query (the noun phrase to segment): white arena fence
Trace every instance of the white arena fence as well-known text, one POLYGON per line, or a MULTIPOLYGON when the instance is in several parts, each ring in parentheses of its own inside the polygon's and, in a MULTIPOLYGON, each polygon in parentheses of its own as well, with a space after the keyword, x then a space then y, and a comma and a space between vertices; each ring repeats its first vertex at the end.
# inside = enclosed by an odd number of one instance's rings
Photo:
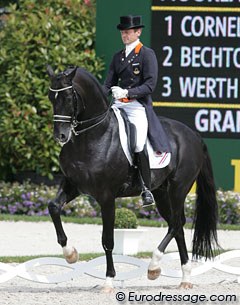
MULTIPOLYGON (((0 283, 3 283, 12 279, 18 277, 31 281, 41 283, 55 284, 72 280, 82 276, 89 276, 105 280, 105 255, 86 262, 78 262, 74 264, 69 264, 62 258, 45 257, 41 258, 33 259, 15 266, 11 264, 0 263, 0 283), (44 266, 61 266, 61 272, 46 274, 37 273, 44 266)), ((193 266, 191 274, 193 276, 197 276, 206 272, 212 269, 216 269, 225 273, 236 275, 237 282, 240 283, 240 267, 233 266, 223 263, 230 260, 236 260, 240 261, 240 250, 233 250, 221 254, 215 257, 214 260, 202 260, 198 261, 195 267, 193 266)), ((127 280, 140 277, 147 274, 148 263, 144 260, 133 257, 122 255, 113 255, 114 263, 128 266, 127 271, 123 270, 117 270, 117 274, 114 280, 116 281, 120 281, 122 286, 124 285, 124 281, 127 280)), ((161 260, 161 275, 167 277, 180 278, 182 277, 182 273, 181 269, 172 269, 167 267, 172 262, 179 259, 179 255, 178 251, 173 253, 166 253, 161 260)))

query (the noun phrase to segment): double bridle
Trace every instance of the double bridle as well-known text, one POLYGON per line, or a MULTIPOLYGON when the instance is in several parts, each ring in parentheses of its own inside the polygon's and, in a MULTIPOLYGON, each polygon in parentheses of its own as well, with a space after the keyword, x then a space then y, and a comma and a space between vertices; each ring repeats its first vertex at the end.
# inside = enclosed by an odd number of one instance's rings
MULTIPOLYGON (((72 122, 72 118, 71 116, 59 115, 53 115, 54 119, 53 121, 56 122, 70 123, 72 122)), ((57 99, 58 95, 59 92, 64 91, 70 89, 74 88, 73 87, 72 85, 70 86, 58 89, 54 89, 50 87, 49 90, 53 92, 55 92, 55 99, 57 99)))
MULTIPOLYGON (((80 121, 79 121, 74 117, 63 115, 56 115, 52 116, 54 117, 53 121, 56 122, 71 123, 71 130, 73 131, 74 135, 78 135, 87 131, 88 130, 93 128, 101 124, 107 117, 109 113, 110 107, 105 112, 93 118, 88 119, 80 121), (75 129, 79 126, 83 126, 85 124, 93 123, 93 124, 83 129, 77 130, 75 129)), ((77 100, 76 95, 77 93, 73 85, 70 86, 58 89, 49 88, 50 91, 55 92, 55 99, 57 99, 58 93, 65 90, 72 89, 73 91, 73 95, 77 100)), ((84 107, 85 109, 85 104, 84 107)))

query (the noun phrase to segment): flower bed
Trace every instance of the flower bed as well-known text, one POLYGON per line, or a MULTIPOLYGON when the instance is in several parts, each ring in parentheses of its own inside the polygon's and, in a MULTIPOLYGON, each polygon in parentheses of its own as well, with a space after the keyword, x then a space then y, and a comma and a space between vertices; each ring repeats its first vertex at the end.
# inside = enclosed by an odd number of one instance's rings
MULTIPOLYGON (((16 183, 10 184, 11 183, 0 182, 0 213, 4 214, 33 215, 41 216, 44 215, 48 215, 48 210, 47 206, 49 201, 55 198, 57 190, 57 186, 35 185, 25 181, 23 184, 16 183)), ((240 194, 229 191, 217 190, 217 197, 219 209, 219 222, 225 224, 240 224, 240 194)), ((63 210, 63 214, 67 216, 88 217, 100 217, 101 213, 99 205, 90 196, 82 195, 77 198, 67 205, 63 210)), ((149 211, 141 208, 141 201, 140 197, 116 199, 116 207, 118 208, 125 207, 135 212, 137 218, 142 218, 154 220, 162 220, 155 208, 151 209, 149 211)), ((193 218, 195 207, 195 194, 189 194, 186 199, 185 204, 185 211, 187 222, 191 222, 193 218)))
MULTIPOLYGON (((0 184, 0 213, 5 214, 19 215, 40 216, 49 215, 48 210, 48 202, 56 197, 57 187, 53 186, 39 185, 35 185, 28 182, 24 182, 23 184, 15 183, 11 184, 2 182, 0 184)), ((80 196, 65 207, 64 207, 63 211, 63 215, 68 215, 82 217, 92 216, 96 216, 96 213, 90 204, 89 198, 86 196, 80 196)))

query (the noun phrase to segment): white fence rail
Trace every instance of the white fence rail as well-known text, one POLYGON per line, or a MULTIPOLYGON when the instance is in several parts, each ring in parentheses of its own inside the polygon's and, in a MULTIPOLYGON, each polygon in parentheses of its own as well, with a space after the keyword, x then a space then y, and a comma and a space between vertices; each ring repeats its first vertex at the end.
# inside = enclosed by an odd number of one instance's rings
MULTIPOLYGON (((20 277, 32 281, 40 283, 59 283, 68 281, 86 275, 105 280, 105 256, 100 257, 86 262, 79 262, 70 265, 63 258, 51 258, 47 257, 30 260, 24 263, 15 266, 3 263, 0 263, 0 283, 8 281, 16 277, 20 277), (64 268, 64 272, 60 272, 48 274, 42 274, 38 273, 40 266, 59 266, 64 268)), ((236 275, 236 279, 240 284, 240 267, 232 266, 228 264, 224 264, 225 261, 240 261, 240 250, 232 250, 219 255, 213 260, 206 260, 199 261, 198 266, 192 268, 191 276, 197 276, 206 272, 212 269, 216 269, 226 273, 236 275)), ((117 271, 117 275, 114 280, 122 282, 126 280, 140 277, 147 273, 148 264, 146 261, 133 257, 121 255, 114 255, 114 263, 117 264, 131 265, 127 272, 125 271, 117 271)), ((182 274, 181 270, 172 269, 164 266, 170 264, 165 264, 175 260, 179 260, 179 253, 177 252, 165 254, 161 262, 161 268, 162 270, 161 275, 171 277, 180 278, 182 274)))

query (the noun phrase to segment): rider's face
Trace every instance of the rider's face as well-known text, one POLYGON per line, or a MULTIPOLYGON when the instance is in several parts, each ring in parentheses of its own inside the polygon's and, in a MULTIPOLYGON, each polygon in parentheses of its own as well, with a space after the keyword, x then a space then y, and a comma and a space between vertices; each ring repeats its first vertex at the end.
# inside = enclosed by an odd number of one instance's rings
POLYGON ((122 30, 120 31, 122 40, 125 45, 131 44, 131 43, 135 41, 140 37, 142 29, 130 29, 126 30, 122 30))

